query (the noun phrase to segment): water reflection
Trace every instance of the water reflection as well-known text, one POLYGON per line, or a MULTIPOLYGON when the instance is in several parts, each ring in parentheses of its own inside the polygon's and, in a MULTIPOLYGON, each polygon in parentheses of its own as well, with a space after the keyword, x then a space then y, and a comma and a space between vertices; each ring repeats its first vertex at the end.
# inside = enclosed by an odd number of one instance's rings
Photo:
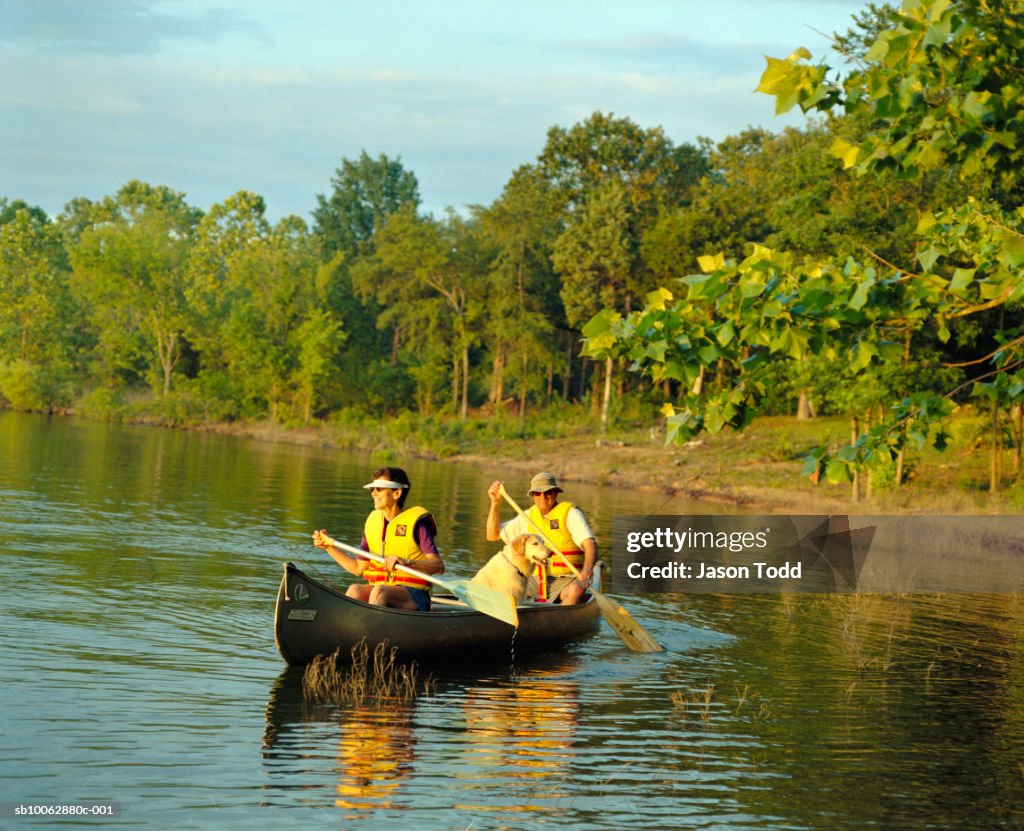
POLYGON ((437 692, 406 703, 370 702, 351 705, 324 705, 303 699, 301 670, 288 669, 277 678, 268 696, 263 737, 263 759, 271 779, 265 787, 266 804, 276 804, 292 787, 292 776, 303 777, 306 767, 297 760, 317 760, 325 746, 336 747, 332 804, 348 820, 369 819, 391 812, 433 806, 480 815, 545 814, 556 811, 572 795, 572 775, 581 707, 579 683, 571 677, 579 667, 579 657, 564 653, 540 658, 536 667, 481 679, 477 675, 454 672, 438 679, 437 692), (432 793, 428 783, 436 783, 438 790, 432 793))
POLYGON ((265 787, 265 804, 277 804, 295 787, 302 788, 308 764, 322 765, 326 748, 335 748, 330 767, 333 771, 333 798, 326 804, 322 789, 312 790, 307 797, 314 803, 340 809, 345 820, 370 819, 376 812, 395 810, 411 805, 416 798, 416 789, 403 789, 403 781, 414 773, 416 737, 414 727, 415 700, 403 703, 376 701, 342 705, 330 705, 306 700, 303 696, 301 670, 289 669, 280 675, 270 692, 265 713, 266 722, 263 737, 263 759, 271 780, 265 787))
POLYGON ((463 699, 464 734, 460 772, 466 791, 456 803, 456 809, 476 812, 489 811, 499 816, 518 812, 549 813, 557 810, 557 801, 567 799, 571 791, 571 776, 580 707, 578 685, 558 670, 542 670, 503 683, 467 686, 463 699))
POLYGON ((289 746, 295 739, 296 727, 309 720, 309 710, 302 693, 302 669, 288 667, 279 676, 270 690, 265 710, 265 726, 263 736, 264 759, 273 759, 286 753, 289 746))
MULTIPOLYGON (((290 448, 217 437, 0 414, 0 547, 15 581, 0 598, 0 644, 5 723, 0 762, 5 799, 110 799, 124 802, 125 823, 139 828, 262 827, 283 817, 301 827, 365 826, 407 829, 529 829, 545 823, 562 831, 643 829, 1024 828, 1024 597, 1007 595, 647 596, 625 598, 628 609, 668 650, 647 657, 630 653, 605 625, 595 637, 550 656, 517 656, 511 668, 477 667, 443 676, 431 694, 403 707, 317 707, 302 700, 300 672, 284 671, 273 644, 272 613, 283 560, 335 574, 308 542, 315 524, 359 529, 365 514, 366 457, 313 448, 290 448)), ((409 465, 423 499, 444 520, 441 541, 453 574, 466 577, 490 553, 482 542, 487 484, 498 471, 424 462, 409 465)), ((614 514, 687 510, 652 497, 573 485, 603 538, 614 514)))
POLYGON ((375 808, 385 810, 407 804, 413 797, 407 790, 403 799, 401 788, 402 780, 412 774, 415 749, 411 705, 384 704, 377 706, 356 705, 343 711, 340 718, 338 755, 339 771, 336 806, 346 810, 345 819, 370 818, 375 808))

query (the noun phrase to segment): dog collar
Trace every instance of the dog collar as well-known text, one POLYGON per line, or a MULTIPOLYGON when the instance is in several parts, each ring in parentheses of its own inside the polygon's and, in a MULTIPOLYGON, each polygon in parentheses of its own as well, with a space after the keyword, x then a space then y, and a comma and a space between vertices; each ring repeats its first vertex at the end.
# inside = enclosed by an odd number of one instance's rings
POLYGON ((505 552, 502 552, 503 558, 522 576, 528 579, 530 575, 530 571, 524 572, 520 571, 517 565, 509 558, 505 552))

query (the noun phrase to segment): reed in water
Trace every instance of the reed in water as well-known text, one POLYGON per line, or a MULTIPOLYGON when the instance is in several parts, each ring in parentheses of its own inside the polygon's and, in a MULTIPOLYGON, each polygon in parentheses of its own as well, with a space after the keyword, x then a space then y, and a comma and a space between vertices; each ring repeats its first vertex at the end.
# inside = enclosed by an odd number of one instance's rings
POLYGON ((324 703, 357 704, 369 698, 399 702, 411 700, 421 693, 430 694, 436 686, 433 676, 429 676, 420 683, 418 677, 418 668, 415 662, 404 664, 396 661, 397 647, 390 647, 387 641, 377 644, 372 653, 363 639, 353 647, 349 658, 343 657, 340 649, 328 656, 317 656, 306 667, 303 677, 303 694, 306 699, 324 703))

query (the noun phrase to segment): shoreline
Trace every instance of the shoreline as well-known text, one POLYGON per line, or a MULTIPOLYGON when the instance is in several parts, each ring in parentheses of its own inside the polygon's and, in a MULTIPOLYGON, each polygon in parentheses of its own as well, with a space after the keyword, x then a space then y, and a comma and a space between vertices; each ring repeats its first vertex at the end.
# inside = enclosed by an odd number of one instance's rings
MULTIPOLYGON (((1020 514, 1024 489, 1008 487, 993 499, 984 488, 988 456, 975 446, 940 454, 932 450, 914 456, 912 480, 903 486, 854 502, 849 484, 812 483, 802 475, 804 457, 813 446, 843 441, 847 426, 844 419, 826 418, 802 422, 791 416, 761 416, 743 433, 726 432, 667 447, 658 426, 621 426, 606 433, 588 425, 559 425, 556 435, 537 437, 474 437, 472 428, 458 440, 447 437, 439 442, 445 453, 429 447, 439 441, 429 431, 398 437, 384 425, 376 429, 327 423, 291 428, 268 422, 215 422, 169 425, 147 418, 124 419, 123 424, 241 437, 263 442, 381 454, 392 459, 410 457, 446 463, 500 468, 527 475, 548 469, 564 481, 650 492, 764 513, 795 514, 1020 514)), ((59 415, 97 421, 70 410, 59 415)))
MULTIPOLYGON (((753 483, 741 484, 717 480, 689 462, 688 458, 713 445, 715 439, 691 442, 683 446, 664 446, 660 440, 610 439, 588 431, 575 436, 533 439, 511 438, 502 440, 499 447, 474 449, 443 456, 420 448, 403 448, 392 453, 449 464, 467 464, 479 467, 498 466, 528 476, 541 470, 552 470, 562 481, 621 488, 767 512, 820 514, 882 512, 873 501, 853 502, 836 486, 814 485, 800 477, 801 462, 762 461, 762 467, 771 465, 775 473, 792 480, 792 484, 767 487, 753 483)), ((244 437, 262 441, 372 453, 390 449, 377 440, 356 444, 339 437, 330 425, 288 428, 266 422, 238 424, 219 423, 176 428, 244 437)))

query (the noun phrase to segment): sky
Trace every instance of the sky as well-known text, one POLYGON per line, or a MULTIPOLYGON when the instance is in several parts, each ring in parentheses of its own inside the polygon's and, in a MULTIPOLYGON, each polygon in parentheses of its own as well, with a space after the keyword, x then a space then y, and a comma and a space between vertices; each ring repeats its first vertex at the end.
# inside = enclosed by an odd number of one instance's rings
POLYGON ((310 221, 318 194, 328 195, 341 159, 384 153, 417 175, 424 210, 434 213, 494 202, 514 169, 538 158, 551 126, 571 127, 597 111, 629 118, 644 128, 661 127, 676 145, 705 136, 717 141, 753 125, 777 131, 803 122, 799 113, 776 118, 773 99, 755 92, 767 56, 784 57, 800 46, 826 56, 829 33, 846 31, 868 0, 370 0, 249 0, 231 3, 184 0, 0 0, 0 197, 20 198, 56 216, 72 198, 102 199, 134 178, 184 192, 189 203, 204 210, 243 189, 262 195, 272 221, 292 213, 310 221))

